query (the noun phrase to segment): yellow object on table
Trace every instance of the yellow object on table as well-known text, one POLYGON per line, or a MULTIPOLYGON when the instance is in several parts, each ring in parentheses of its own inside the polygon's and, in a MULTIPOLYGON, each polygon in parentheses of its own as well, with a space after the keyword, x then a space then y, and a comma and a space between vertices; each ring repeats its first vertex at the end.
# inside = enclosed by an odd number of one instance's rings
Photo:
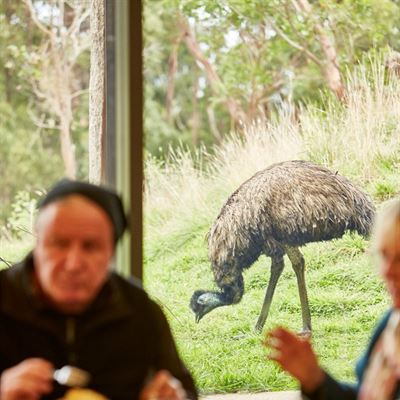
POLYGON ((108 400, 108 399, 99 393, 89 389, 75 388, 74 388, 67 391, 63 398, 58 400, 108 400))

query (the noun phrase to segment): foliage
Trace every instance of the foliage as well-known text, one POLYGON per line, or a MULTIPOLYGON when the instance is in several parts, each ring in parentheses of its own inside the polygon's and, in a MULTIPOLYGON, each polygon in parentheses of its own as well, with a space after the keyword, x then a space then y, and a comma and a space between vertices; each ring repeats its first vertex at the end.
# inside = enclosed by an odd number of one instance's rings
MULTIPOLYGON (((64 168, 60 152, 60 143, 54 111, 55 105, 35 96, 39 91, 38 82, 46 75, 45 68, 48 58, 42 57, 40 51, 45 35, 43 31, 36 28, 24 1, 16 2, 8 0, 1 0, 0 5, 0 113, 1 117, 0 128, 0 169, 2 173, 2 190, 0 194, 0 221, 3 227, 10 214, 12 202, 18 192, 23 191, 33 193, 48 186, 54 181, 64 175, 64 168)), ((71 130, 78 160, 78 177, 87 176, 87 137, 88 115, 88 100, 87 95, 75 96, 73 100, 74 111, 71 130)), ((89 55, 87 51, 77 59, 74 69, 74 85, 81 89, 87 85, 89 66, 89 55)), ((63 2, 46 2, 35 0, 33 4, 36 10, 41 10, 42 23, 46 23, 51 9, 57 14, 56 8, 63 2)), ((69 7, 65 2, 65 10, 69 7)), ((58 85, 52 85, 53 90, 58 85)))
POLYGON ((0 125, 0 169, 2 172, 2 190, 0 194, 0 220, 3 226, 6 219, 11 209, 12 200, 16 195, 19 190, 31 191, 44 188, 58 176, 62 175, 62 164, 58 153, 58 149, 54 144, 55 137, 44 135, 39 128, 33 128, 29 117, 26 113, 26 108, 22 104, 15 107, 8 103, 0 101, 0 112, 3 121, 0 125))
POLYGON ((38 191, 34 197, 27 191, 19 191, 13 200, 11 207, 11 211, 5 225, 2 230, 0 236, 6 236, 9 240, 16 239, 21 239, 28 235, 33 235, 33 231, 34 219, 36 215, 37 197, 43 194, 38 191))
POLYGON ((146 0, 144 4, 144 35, 145 39, 144 56, 146 93, 145 122, 148 150, 154 154, 160 154, 168 147, 164 144, 171 141, 195 144, 201 142, 207 145, 220 142, 221 138, 229 132, 235 118, 229 110, 228 102, 234 102, 236 109, 250 118, 263 117, 271 118, 277 112, 288 112, 296 114, 299 105, 313 101, 323 108, 320 91, 328 90, 324 49, 316 28, 317 23, 337 54, 337 64, 342 74, 357 67, 364 54, 374 49, 392 48, 400 50, 399 5, 394 1, 363 0, 338 2, 333 0, 309 3, 313 13, 308 14, 298 5, 305 2, 280 0, 268 1, 247 1, 227 0, 219 2, 204 0, 146 0), (194 55, 186 41, 187 35, 181 38, 183 21, 187 24, 204 59, 194 55), (174 94, 171 112, 167 110, 166 99, 172 80, 174 84, 174 94), (176 73, 170 72, 175 46, 178 48, 176 56, 176 73), (193 118, 198 118, 199 124, 193 127, 193 118), (214 75, 209 72, 209 68, 214 69, 214 75))
POLYGON ((150 233, 153 229, 161 236, 169 236, 176 230, 182 233, 179 223, 190 223, 185 227, 189 233, 194 227, 204 226, 204 222, 217 214, 216 204, 222 205, 223 199, 254 173, 275 162, 293 159, 307 159, 327 166, 367 187, 373 195, 376 190, 368 185, 381 181, 383 174, 394 185, 391 195, 399 192, 399 181, 397 175, 400 147, 398 125, 392 122, 399 119, 400 89, 399 79, 391 79, 385 83, 385 70, 382 61, 383 55, 378 55, 362 64, 347 78, 352 98, 346 106, 327 95, 325 110, 311 104, 303 108, 298 117, 300 123, 284 115, 272 121, 260 121, 247 127, 246 135, 231 135, 210 153, 204 146, 194 154, 184 148, 170 153, 166 160, 158 161, 154 158, 148 158, 146 165, 146 213, 148 217, 146 229, 150 233), (180 211, 180 218, 176 219, 176 210, 180 211))

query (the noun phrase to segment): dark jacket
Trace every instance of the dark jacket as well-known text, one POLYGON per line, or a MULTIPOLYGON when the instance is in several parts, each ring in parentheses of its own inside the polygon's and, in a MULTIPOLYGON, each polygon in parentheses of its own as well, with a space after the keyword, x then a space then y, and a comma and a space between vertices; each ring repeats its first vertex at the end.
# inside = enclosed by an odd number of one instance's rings
MULTIPOLYGON (((73 365, 88 371, 92 378, 88 386, 113 400, 137 399, 144 382, 160 369, 167 369, 180 380, 191 398, 196 399, 197 395, 192 378, 179 357, 167 322, 159 306, 152 301, 140 287, 113 273, 89 309, 78 316, 66 316, 45 305, 33 294, 32 281, 33 260, 30 254, 23 262, 0 272, 0 373, 27 358, 38 357, 48 360, 57 368, 67 365, 73 365)), ((54 392, 44 399, 56 399, 61 397, 66 389, 56 384, 54 392)))
MULTIPOLYGON (((324 381, 317 391, 311 394, 307 394, 303 392, 303 398, 311 400, 356 400, 360 388, 362 383, 364 374, 374 347, 387 324, 391 313, 391 311, 386 313, 377 326, 373 334, 369 344, 365 352, 356 365, 357 384, 349 384, 336 381, 336 380, 327 373, 324 381)), ((400 394, 400 389, 398 384, 397 388, 395 398, 399 398, 400 394)))

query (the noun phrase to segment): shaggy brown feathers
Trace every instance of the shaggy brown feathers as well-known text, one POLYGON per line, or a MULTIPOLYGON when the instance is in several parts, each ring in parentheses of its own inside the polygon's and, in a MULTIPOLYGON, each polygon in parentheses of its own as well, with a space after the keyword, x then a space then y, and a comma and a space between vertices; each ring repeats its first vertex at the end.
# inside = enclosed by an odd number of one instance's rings
MULTIPOLYGON (((196 315, 197 320, 216 307, 240 301, 243 291, 242 271, 253 264, 262 253, 272 258, 271 278, 261 314, 267 314, 275 286, 283 267, 283 255, 287 253, 298 276, 299 290, 304 286, 304 293, 300 293, 302 299, 303 319, 303 330, 311 330, 311 324, 307 315, 308 303, 304 280, 304 261, 298 248, 307 243, 328 240, 341 237, 347 230, 356 231, 365 237, 370 231, 374 214, 374 207, 369 197, 346 178, 324 167, 305 161, 289 161, 275 164, 257 173, 241 185, 227 200, 208 233, 208 243, 209 255, 216 283, 221 288, 221 292, 197 291, 192 297, 191 306, 196 315)), ((265 321, 261 315, 256 328, 261 329, 265 321)))

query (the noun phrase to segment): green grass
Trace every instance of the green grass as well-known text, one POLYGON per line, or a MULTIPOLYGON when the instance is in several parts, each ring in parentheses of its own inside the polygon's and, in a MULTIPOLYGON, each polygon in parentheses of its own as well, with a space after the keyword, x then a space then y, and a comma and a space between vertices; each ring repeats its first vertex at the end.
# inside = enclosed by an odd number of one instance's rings
MULTIPOLYGON (((264 335, 255 333, 253 329, 260 310, 269 276, 270 260, 263 256, 244 274, 245 293, 241 302, 236 305, 218 308, 207 315, 197 325, 189 306, 189 301, 194 289, 215 289, 204 240, 204 232, 199 232, 173 251, 151 253, 148 249, 145 264, 145 285, 150 294, 161 304, 171 324, 182 356, 194 375, 199 389, 205 393, 215 393, 245 391, 272 391, 296 388, 296 383, 271 362, 265 359, 266 352, 261 343, 264 335)), ((311 244, 303 248, 307 266, 307 280, 313 327, 313 343, 323 365, 339 379, 354 380, 353 370, 355 361, 365 346, 371 331, 377 319, 388 306, 388 299, 369 256, 364 252, 367 242, 358 236, 346 234, 342 239, 324 243, 311 244)), ((278 284, 265 331, 277 325, 284 325, 295 331, 301 331, 301 313, 295 276, 289 261, 285 259, 286 267, 278 284)), ((154 247, 167 246, 158 242, 154 247)), ((169 245, 173 248, 174 238, 169 245)))

